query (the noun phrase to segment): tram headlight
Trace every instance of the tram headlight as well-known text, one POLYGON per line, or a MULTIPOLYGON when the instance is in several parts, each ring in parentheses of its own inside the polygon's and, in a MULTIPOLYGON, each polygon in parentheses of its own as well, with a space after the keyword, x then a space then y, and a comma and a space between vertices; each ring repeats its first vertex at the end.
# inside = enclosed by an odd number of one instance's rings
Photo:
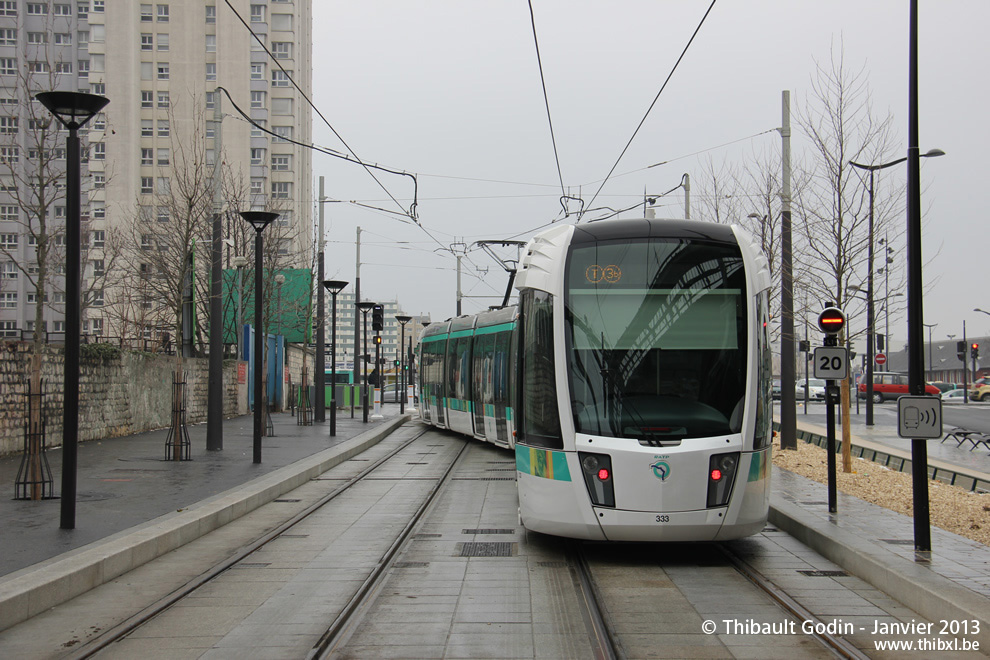
POLYGON ((721 454, 715 454, 710 457, 708 478, 707 507, 725 506, 728 502, 738 465, 739 459, 739 452, 721 454))
POLYGON ((597 506, 615 507, 613 476, 610 456, 606 454, 598 454, 579 452, 579 458, 584 478, 592 503, 597 506))

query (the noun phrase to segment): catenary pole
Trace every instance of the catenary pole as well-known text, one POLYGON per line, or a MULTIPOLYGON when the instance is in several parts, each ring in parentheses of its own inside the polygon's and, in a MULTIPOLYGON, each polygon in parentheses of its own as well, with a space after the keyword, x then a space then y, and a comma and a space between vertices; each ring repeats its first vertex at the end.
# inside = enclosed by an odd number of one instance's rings
POLYGON ((785 89, 782 93, 782 126, 780 130, 782 146, 781 231, 781 410, 780 416, 781 444, 782 449, 796 449, 795 368, 793 304, 791 213, 791 158, 790 91, 785 89))

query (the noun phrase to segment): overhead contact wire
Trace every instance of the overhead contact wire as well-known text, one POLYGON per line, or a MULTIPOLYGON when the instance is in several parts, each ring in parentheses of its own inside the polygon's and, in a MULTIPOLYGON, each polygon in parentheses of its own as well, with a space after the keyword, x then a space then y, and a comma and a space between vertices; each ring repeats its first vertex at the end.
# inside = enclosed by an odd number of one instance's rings
MULTIPOLYGON (((535 48, 547 115, 550 133, 561 191, 561 204, 564 205, 563 199, 568 196, 563 182, 562 173, 554 132, 547 90, 540 52, 535 21, 535 16, 532 4, 532 0, 528 0, 528 4, 531 18, 531 22, 535 48)), ((564 210, 566 214, 566 206, 564 210)))
MULTIPOLYGON (((634 140, 674 74, 713 8, 717 0, 713 0, 682 51, 666 79, 627 143, 621 152, 619 156, 587 206, 591 206, 612 175, 634 140)), ((580 221, 584 211, 582 211, 577 221, 580 221)))

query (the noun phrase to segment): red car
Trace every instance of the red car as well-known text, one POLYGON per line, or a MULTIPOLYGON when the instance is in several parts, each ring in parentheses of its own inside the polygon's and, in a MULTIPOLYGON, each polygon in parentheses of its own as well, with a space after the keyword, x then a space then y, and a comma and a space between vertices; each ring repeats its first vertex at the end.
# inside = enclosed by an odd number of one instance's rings
MULTIPOLYGON (((908 381, 908 375, 890 372, 876 372, 872 375, 874 380, 873 389, 873 403, 881 403, 887 400, 895 400, 901 396, 909 394, 908 381)), ((940 389, 926 382, 925 393, 932 396, 940 396, 940 389)), ((858 398, 866 399, 866 382, 861 382, 858 387, 858 398)))

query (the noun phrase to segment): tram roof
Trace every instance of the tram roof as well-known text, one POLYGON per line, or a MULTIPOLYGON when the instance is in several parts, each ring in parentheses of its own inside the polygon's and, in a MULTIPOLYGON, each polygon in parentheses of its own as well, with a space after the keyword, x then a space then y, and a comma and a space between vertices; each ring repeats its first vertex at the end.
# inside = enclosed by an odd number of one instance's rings
POLYGON ((619 219, 595 222, 589 222, 576 225, 571 242, 572 245, 602 241, 643 238, 664 238, 706 240, 736 244, 737 240, 730 225, 724 224, 689 220, 645 219, 619 219))

